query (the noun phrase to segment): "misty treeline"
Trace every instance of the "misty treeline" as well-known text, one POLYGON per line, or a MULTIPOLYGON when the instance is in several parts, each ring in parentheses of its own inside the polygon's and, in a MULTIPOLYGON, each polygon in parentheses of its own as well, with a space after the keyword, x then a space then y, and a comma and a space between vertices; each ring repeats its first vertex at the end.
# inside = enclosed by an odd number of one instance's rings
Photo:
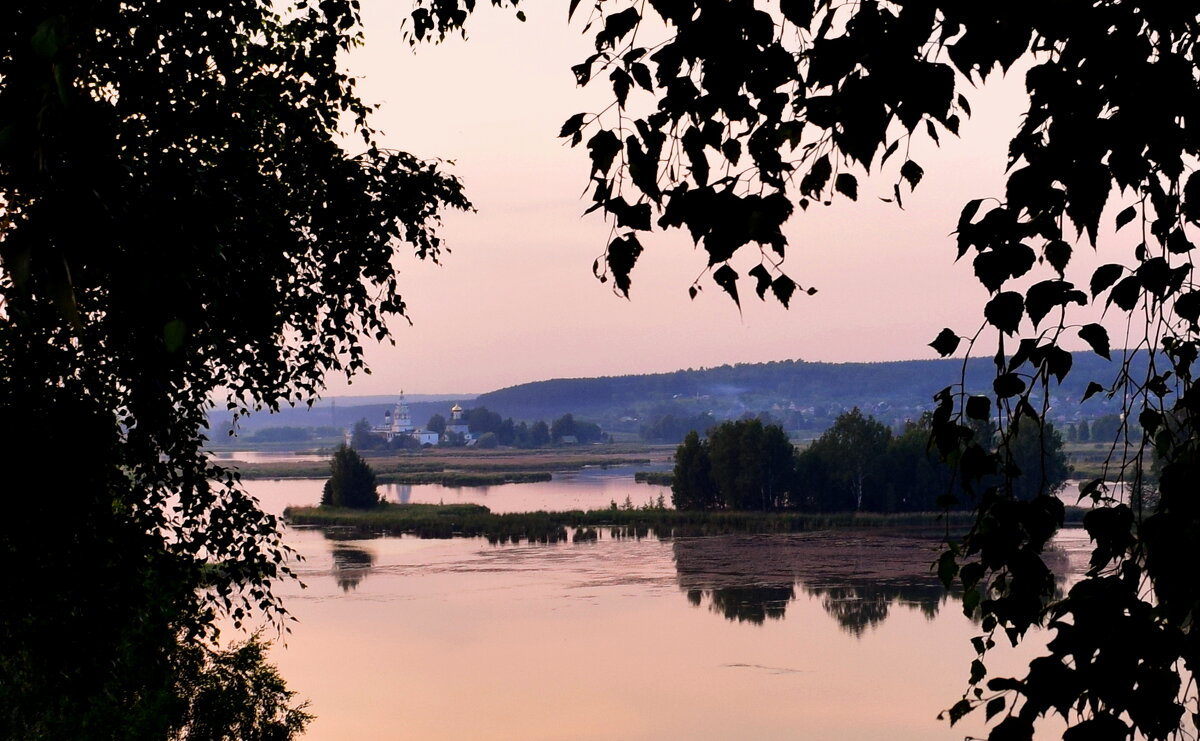
MULTIPOLYGON (((520 419, 552 419, 568 412, 600 423, 606 431, 639 434, 645 441, 679 443, 689 429, 703 430, 721 420, 770 412, 789 433, 801 430, 815 435, 829 427, 838 414, 855 407, 896 420, 915 418, 929 408, 929 391, 963 379, 964 366, 959 360, 919 360, 867 363, 824 363, 789 360, 764 363, 745 363, 664 373, 592 378, 554 379, 523 384, 483 394, 472 402, 520 419), (710 413, 715 420, 684 427, 679 420, 710 413)), ((1073 353, 1073 367, 1079 376, 1069 376, 1054 392, 1052 420, 1062 428, 1064 423, 1120 412, 1119 399, 1096 394, 1081 408, 1069 404, 1086 394, 1086 379, 1101 376, 1107 361, 1092 354, 1073 353)), ((968 389, 990 389, 995 364, 988 358, 977 358, 965 364, 965 384, 968 389)), ((1131 373, 1138 373, 1149 364, 1145 352, 1130 356, 1131 373)))
MULTIPOLYGON (((754 419, 725 422, 708 430, 705 438, 691 430, 677 450, 672 496, 677 509, 781 510, 786 509, 813 512, 912 512, 971 506, 971 497, 955 480, 951 468, 929 449, 930 422, 927 416, 908 424, 900 434, 856 408, 839 416, 830 429, 802 451, 793 446, 782 428, 754 419)), ((1011 495, 1024 501, 1033 497, 1040 490, 1059 491, 1070 473, 1060 435, 1049 422, 1042 429, 1030 424, 1011 439, 1003 452, 1012 469, 1011 495)), ((997 437, 993 426, 980 424, 975 435, 995 447, 997 437)))
MULTIPOLYGON (((491 447, 504 446, 528 449, 573 442, 583 444, 606 441, 607 436, 597 424, 577 419, 569 412, 548 423, 541 419, 531 424, 525 421, 515 422, 511 417, 503 419, 500 415, 484 406, 463 410, 462 419, 477 442, 477 447, 491 447)), ((414 439, 406 436, 398 436, 389 443, 382 435, 375 434, 368 420, 360 419, 352 429, 351 446, 357 450, 376 450, 418 448, 422 445, 414 439)), ((447 430, 448 421, 440 414, 433 414, 424 428, 442 435, 441 447, 461 447, 467 443, 464 435, 447 430)))

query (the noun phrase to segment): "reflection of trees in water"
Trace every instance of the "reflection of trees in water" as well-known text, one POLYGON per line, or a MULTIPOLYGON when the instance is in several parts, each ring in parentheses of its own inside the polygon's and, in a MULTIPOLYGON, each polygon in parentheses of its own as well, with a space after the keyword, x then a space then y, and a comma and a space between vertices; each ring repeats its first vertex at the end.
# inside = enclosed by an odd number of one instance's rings
POLYGON ((794 584, 777 586, 761 585, 755 586, 718 588, 710 590, 693 589, 686 592, 693 605, 699 606, 706 594, 710 600, 710 608, 713 612, 724 615, 727 619, 758 624, 762 624, 768 619, 783 619, 787 604, 795 598, 794 584))
POLYGON ((915 538, 821 533, 815 534, 751 536, 723 536, 677 539, 673 544, 678 581, 692 603, 699 606, 707 596, 711 610, 732 620, 762 624, 768 619, 783 619, 788 603, 796 598, 797 583, 805 593, 820 597, 822 606, 846 631, 856 636, 885 621, 893 602, 916 606, 931 620, 938 612, 947 595, 930 569, 937 552, 938 541, 915 538))
POLYGON ((374 560, 373 554, 365 549, 339 544, 333 546, 332 552, 333 562, 333 575, 339 586, 347 592, 355 588, 370 571, 374 560))
MULTIPOLYGON (((949 596, 931 568, 941 550, 940 539, 909 536, 827 533, 713 536, 675 539, 673 549, 679 585, 693 605, 700 606, 707 597, 710 610, 731 620, 761 624, 768 619, 784 619, 787 605, 796 598, 796 584, 807 594, 821 599, 822 608, 848 633, 857 636, 883 623, 896 603, 920 610, 930 621, 936 617, 949 596)), ((1070 567, 1064 553, 1051 550, 1044 557, 1061 582, 1070 567)))
POLYGON ((860 637, 867 628, 873 628, 885 621, 892 605, 898 603, 917 608, 930 620, 935 618, 948 595, 940 583, 904 583, 864 582, 860 580, 841 585, 828 587, 814 586, 803 586, 805 593, 821 597, 823 607, 847 633, 860 637))
POLYGON ((347 593, 356 587, 369 573, 374 563, 374 553, 360 546, 352 544, 347 540, 358 540, 362 536, 356 535, 349 539, 342 532, 335 529, 323 530, 324 537, 331 542, 332 572, 339 587, 347 593))

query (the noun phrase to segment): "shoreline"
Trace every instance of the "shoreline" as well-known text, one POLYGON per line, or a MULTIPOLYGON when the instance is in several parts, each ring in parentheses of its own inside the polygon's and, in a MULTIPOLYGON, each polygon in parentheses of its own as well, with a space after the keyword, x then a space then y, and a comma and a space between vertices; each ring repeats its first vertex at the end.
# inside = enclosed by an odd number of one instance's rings
POLYGON ((542 542, 551 543, 568 539, 568 528, 575 530, 574 540, 588 539, 587 530, 603 529, 612 532, 614 537, 654 537, 667 538, 740 533, 762 534, 860 530, 904 534, 939 531, 945 533, 965 531, 974 521, 974 512, 866 513, 823 513, 723 511, 685 511, 652 507, 617 509, 550 511, 495 514, 481 504, 388 504, 367 511, 324 507, 287 507, 283 516, 289 526, 350 531, 367 535, 411 535, 424 538, 483 537, 494 543, 542 542))

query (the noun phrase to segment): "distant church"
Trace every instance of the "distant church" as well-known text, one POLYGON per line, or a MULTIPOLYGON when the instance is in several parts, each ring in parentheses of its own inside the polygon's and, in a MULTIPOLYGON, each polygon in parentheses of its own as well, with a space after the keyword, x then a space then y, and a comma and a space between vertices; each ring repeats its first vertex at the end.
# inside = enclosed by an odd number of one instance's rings
MULTIPOLYGON (((382 437, 390 443, 399 437, 408 437, 414 439, 421 445, 436 445, 445 437, 437 432, 418 428, 413 424, 410 411, 402 390, 398 400, 392 409, 385 411, 383 423, 372 427, 372 432, 382 437)), ((469 430, 468 423, 463 417, 463 410, 458 404, 454 404, 450 411, 450 418, 446 421, 445 434, 461 434, 468 445, 474 442, 475 437, 469 430)))
POLYGON ((450 418, 446 423, 446 434, 461 434, 465 442, 470 443, 474 440, 474 436, 469 430, 467 421, 462 418, 463 409, 456 403, 451 409, 451 414, 450 418))
MULTIPOLYGON (((412 421, 410 411, 402 390, 399 397, 392 410, 385 411, 383 424, 373 427, 372 432, 383 437, 390 443, 398 437, 409 437, 414 439, 421 445, 436 445, 440 439, 440 435, 436 432, 416 428, 412 421)), ((456 404, 454 409, 458 409, 461 418, 461 410, 456 404)))

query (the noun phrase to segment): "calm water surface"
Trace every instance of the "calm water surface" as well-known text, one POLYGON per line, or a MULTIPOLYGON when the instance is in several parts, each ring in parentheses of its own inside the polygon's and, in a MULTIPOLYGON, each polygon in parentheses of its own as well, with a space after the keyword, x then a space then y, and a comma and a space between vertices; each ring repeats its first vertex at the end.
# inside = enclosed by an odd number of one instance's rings
MULTIPOLYGON (((554 481, 477 487, 446 487, 436 484, 412 485, 383 484, 378 488, 388 501, 407 503, 483 504, 496 513, 520 512, 541 510, 558 511, 577 509, 603 509, 615 502, 622 506, 627 500, 637 507, 656 500, 661 494, 669 504, 670 488, 634 483, 634 467, 613 467, 554 474, 554 481)), ((319 502, 324 482, 318 479, 285 479, 281 480, 258 480, 246 482, 250 492, 259 498, 268 511, 281 512, 287 505, 314 505, 319 502)))
POLYGON ((210 458, 227 463, 235 461, 254 463, 301 462, 310 462, 327 461, 331 458, 328 454, 306 453, 300 453, 289 451, 221 451, 210 453, 210 458))
MULTIPOLYGON (((928 574, 937 544, 910 539, 823 534, 723 537, 525 546, 489 546, 485 540, 333 539, 315 530, 291 530, 287 539, 307 559, 297 567, 306 588, 285 586, 286 601, 299 622, 274 655, 290 685, 313 703, 310 739, 547 739, 957 739, 980 734, 982 717, 971 716, 952 729, 935 716, 962 696, 976 628, 928 574)), ((657 488, 634 484, 629 476, 584 475, 548 483, 460 490, 413 486, 408 501, 481 501, 497 511, 606 506, 611 499, 657 497, 657 488)), ((269 510, 316 501, 321 481, 246 482, 269 510)), ((1086 563, 1087 536, 1068 530, 1058 539, 1057 567, 1066 573, 1086 563)), ((992 669, 1016 669, 1035 655, 1031 646, 988 661, 992 669)), ((399 486, 388 497, 404 497, 399 486)))

